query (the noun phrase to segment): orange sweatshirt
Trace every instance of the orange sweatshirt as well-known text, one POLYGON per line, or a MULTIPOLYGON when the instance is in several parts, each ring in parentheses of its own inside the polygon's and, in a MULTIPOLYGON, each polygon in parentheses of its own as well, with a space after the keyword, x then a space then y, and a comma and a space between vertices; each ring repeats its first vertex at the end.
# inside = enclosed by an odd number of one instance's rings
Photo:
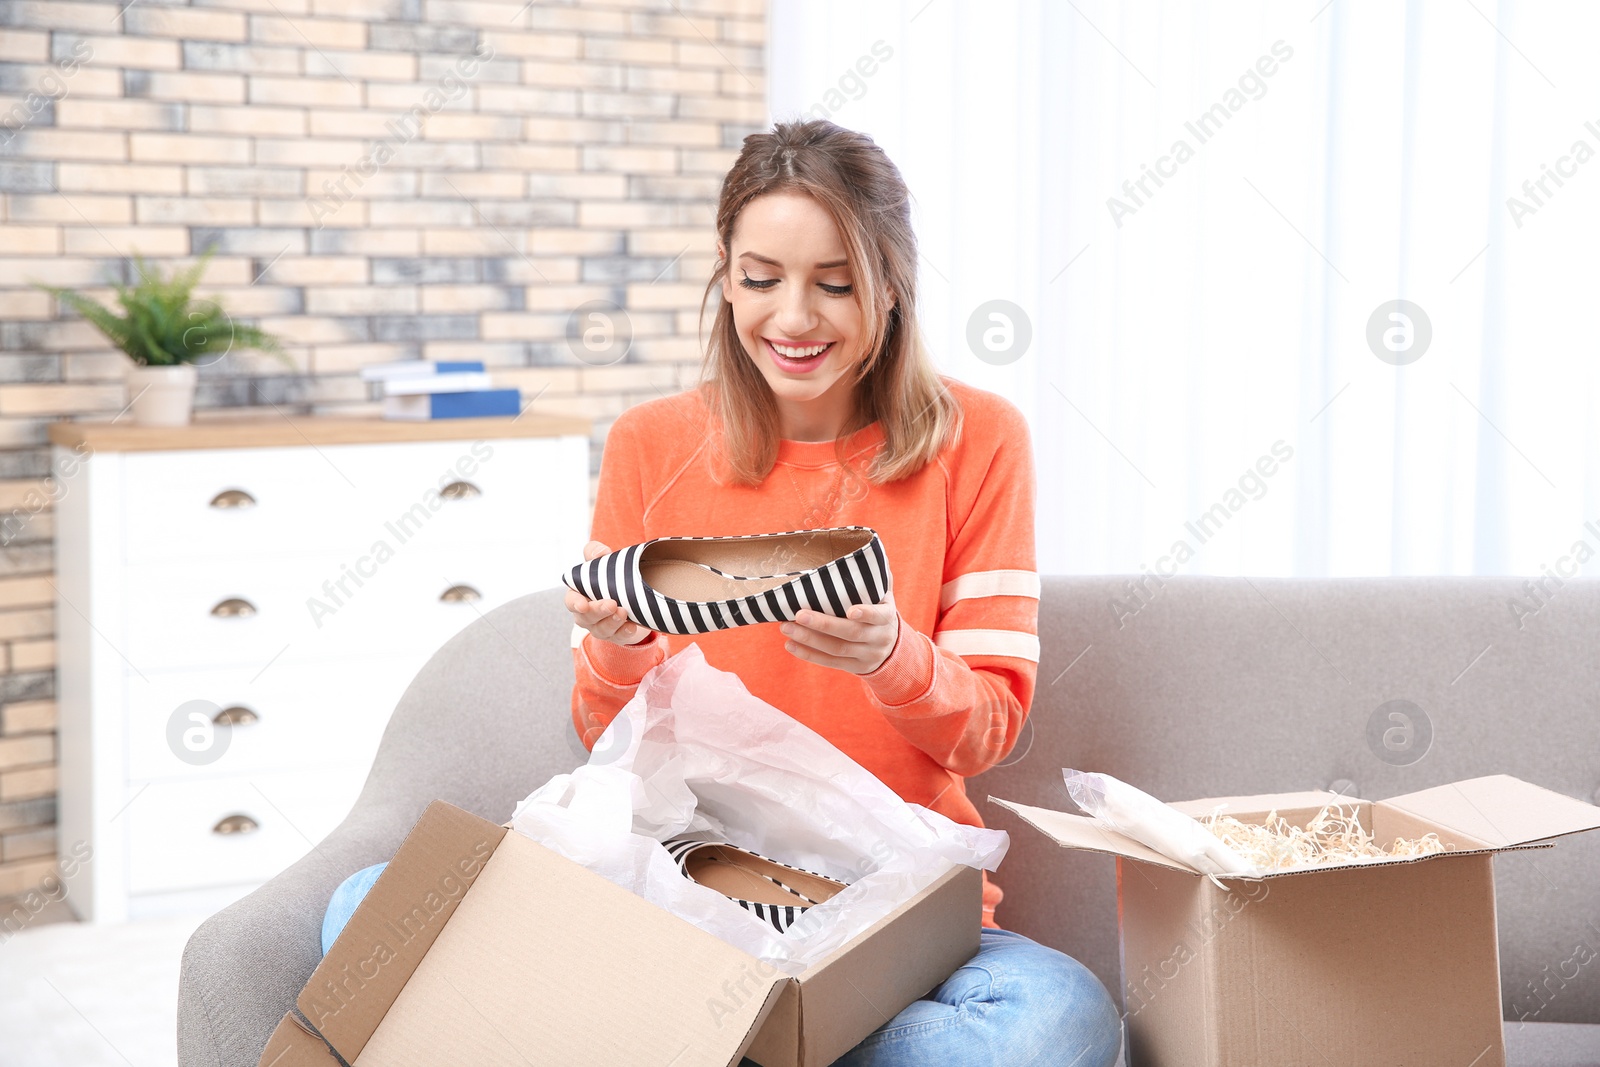
MULTIPOLYGON (((844 525, 865 525, 877 530, 889 561, 900 622, 896 645, 881 667, 863 676, 810 663, 783 650, 786 639, 770 622, 694 636, 660 634, 628 648, 593 638, 575 624, 572 631, 576 676, 572 705, 575 727, 590 748, 648 670, 693 640, 711 666, 737 674, 749 692, 811 727, 905 798, 966 824, 983 825, 963 780, 993 766, 1011 751, 1031 705, 1038 663, 1038 592, 1034 534, 1035 485, 1028 425, 1016 407, 994 394, 942 377, 964 411, 960 439, 911 477, 881 487, 868 484, 862 472, 884 439, 880 423, 872 423, 847 438, 847 468, 835 460, 835 442, 781 441, 775 467, 758 487, 715 482, 716 418, 697 389, 635 405, 616 419, 605 442, 591 535, 612 550, 664 536, 727 536, 844 525)), ((983 922, 992 926, 1001 890, 985 879, 983 922)))

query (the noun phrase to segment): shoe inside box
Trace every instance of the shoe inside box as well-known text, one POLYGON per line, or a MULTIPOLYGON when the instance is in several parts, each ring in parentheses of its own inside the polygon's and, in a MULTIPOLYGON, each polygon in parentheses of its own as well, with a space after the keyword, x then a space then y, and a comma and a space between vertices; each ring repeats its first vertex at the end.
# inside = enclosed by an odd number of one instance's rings
POLYGON ((685 860, 685 872, 692 880, 731 898, 779 906, 806 907, 829 899, 845 888, 843 884, 806 872, 776 864, 740 850, 715 846, 696 850, 685 860))

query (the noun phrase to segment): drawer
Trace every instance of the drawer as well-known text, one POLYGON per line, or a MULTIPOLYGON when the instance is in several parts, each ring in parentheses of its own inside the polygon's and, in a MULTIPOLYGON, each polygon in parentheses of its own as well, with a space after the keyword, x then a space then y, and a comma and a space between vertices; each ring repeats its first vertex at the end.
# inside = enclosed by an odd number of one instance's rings
POLYGON ((373 524, 364 514, 356 493, 324 455, 311 448, 256 448, 200 451, 137 452, 118 457, 123 465, 124 559, 129 562, 236 555, 256 556, 297 552, 313 537, 334 544, 358 543, 373 524))
MULTIPOLYGON (((470 442, 430 442, 408 445, 404 467, 397 465, 393 453, 370 447, 353 448, 338 461, 359 487, 376 520, 360 543, 365 548, 376 535, 411 547, 444 549, 457 544, 517 544, 535 553, 580 554, 587 537, 589 505, 588 440, 579 436, 549 439, 516 439, 470 442)), ((558 569, 545 585, 556 584, 558 569)))
POLYGON ((137 453, 123 456, 125 533, 123 556, 128 563, 199 558, 252 559, 369 546, 379 538, 426 548, 459 543, 528 543, 529 536, 559 535, 567 553, 575 536, 580 550, 588 511, 588 441, 582 437, 549 438, 137 453))
POLYGON ((251 561, 197 560, 190 563, 147 563, 123 569, 125 615, 106 635, 138 673, 195 667, 247 667, 251 676, 270 662, 278 664, 359 656, 429 654, 483 613, 521 595, 553 586, 561 564, 509 546, 440 552, 401 546, 384 552, 251 561), (448 599, 475 591, 478 599, 448 599))
POLYGON ((288 774, 129 786, 124 816, 128 838, 128 892, 143 893, 265 881, 304 855, 346 816, 365 779, 365 767, 346 765, 288 774), (218 832, 218 825, 236 816, 248 830, 231 833, 218 832))
POLYGON ((420 655, 342 660, 336 663, 277 663, 258 673, 254 668, 225 671, 150 672, 147 682, 129 674, 126 683, 128 780, 135 781, 206 778, 286 772, 302 766, 330 763, 369 765, 394 706, 427 657, 420 655), (176 711, 190 702, 206 702, 189 709, 213 722, 225 709, 224 725, 183 725, 182 732, 204 728, 190 738, 197 747, 192 761, 178 755, 191 755, 180 733, 175 750, 168 726, 176 711), (225 732, 225 747, 214 749, 225 732))

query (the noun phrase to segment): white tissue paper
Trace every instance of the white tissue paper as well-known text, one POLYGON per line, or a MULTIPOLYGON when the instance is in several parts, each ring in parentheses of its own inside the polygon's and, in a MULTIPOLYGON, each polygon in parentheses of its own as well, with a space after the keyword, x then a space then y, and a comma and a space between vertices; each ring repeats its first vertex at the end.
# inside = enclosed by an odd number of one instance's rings
POLYGON ((1064 769, 1063 773, 1067 790, 1073 801, 1090 816, 1105 823, 1114 830, 1215 879, 1217 875, 1259 877, 1260 873, 1253 865, 1209 831, 1198 821, 1134 787, 1107 774, 1064 769))
POLYGON ((994 871, 1009 846, 1006 832, 968 826, 903 799, 809 727, 749 693, 737 675, 712 667, 693 643, 648 672, 631 700, 597 741, 587 764, 550 780, 518 804, 512 828, 790 975, 796 975, 875 923, 957 864, 994 871), (685 878, 659 841, 691 831, 851 884, 828 901, 811 907, 783 934, 719 893, 685 878))

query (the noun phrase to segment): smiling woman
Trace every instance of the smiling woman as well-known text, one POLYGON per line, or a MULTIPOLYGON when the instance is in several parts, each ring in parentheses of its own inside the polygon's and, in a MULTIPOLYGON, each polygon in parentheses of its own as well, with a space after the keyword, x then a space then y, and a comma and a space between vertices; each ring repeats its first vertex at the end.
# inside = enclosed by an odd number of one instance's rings
MULTIPOLYGON (((664 538, 753 540, 759 536, 821 525, 872 530, 896 579, 881 599, 836 614, 807 609, 777 620, 695 632, 655 633, 614 600, 568 590, 565 603, 573 617, 573 724, 585 747, 593 746, 652 669, 693 643, 716 668, 736 674, 747 690, 810 728, 906 800, 973 827, 983 823, 963 780, 999 764, 1016 745, 1033 700, 1039 653, 1032 450, 1027 423, 1013 404, 935 371, 917 331, 916 247, 907 188, 895 167, 871 139, 825 121, 808 121, 749 136, 722 186, 716 219, 717 258, 705 299, 720 293, 699 387, 636 405, 617 418, 607 433, 586 560, 664 538)), ((970 916, 980 928, 976 957, 836 1061, 849 1067, 989 1062, 1109 1067, 1121 1036, 1115 1006, 1098 979, 1075 959, 999 927, 994 914, 1003 891, 989 880, 970 916)), ((354 873, 330 903, 326 931, 336 934, 371 881, 371 871, 354 873)), ((744 572, 771 577, 797 566, 780 551, 762 552, 744 572)))
POLYGON ((910 192, 894 163, 870 139, 824 120, 778 124, 772 133, 752 136, 725 180, 716 220, 718 259, 705 295, 721 294, 704 359, 726 441, 724 458, 735 484, 756 485, 771 472, 782 440, 843 442, 851 432, 880 421, 886 441, 870 477, 891 482, 923 467, 959 434, 961 408, 941 383, 925 353, 918 326, 916 238, 910 222, 910 192))

